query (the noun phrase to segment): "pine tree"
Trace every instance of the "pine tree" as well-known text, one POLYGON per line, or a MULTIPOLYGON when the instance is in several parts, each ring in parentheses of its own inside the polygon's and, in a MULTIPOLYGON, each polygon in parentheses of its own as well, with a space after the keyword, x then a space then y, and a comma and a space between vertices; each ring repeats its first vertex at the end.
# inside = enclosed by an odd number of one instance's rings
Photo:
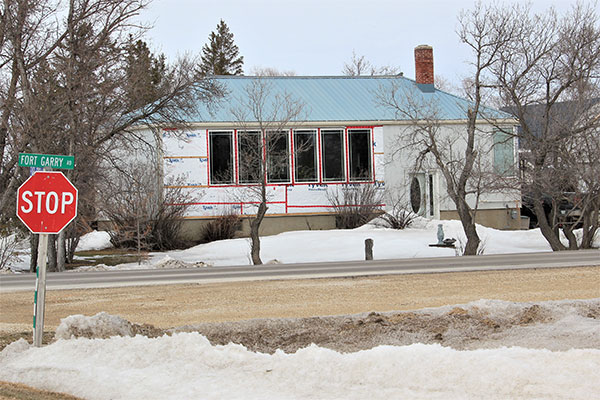
POLYGON ((217 27, 216 33, 212 31, 209 37, 209 43, 205 44, 202 49, 202 53, 200 71, 203 75, 243 75, 243 56, 239 56, 239 51, 233 40, 233 36, 225 22, 221 20, 217 27))
POLYGON ((126 60, 126 71, 127 77, 125 89, 126 90, 130 109, 133 110, 146 105, 156 100, 160 97, 161 84, 166 73, 166 63, 165 56, 161 54, 157 56, 150 51, 146 43, 142 40, 134 41, 130 34, 129 42, 125 48, 126 60))

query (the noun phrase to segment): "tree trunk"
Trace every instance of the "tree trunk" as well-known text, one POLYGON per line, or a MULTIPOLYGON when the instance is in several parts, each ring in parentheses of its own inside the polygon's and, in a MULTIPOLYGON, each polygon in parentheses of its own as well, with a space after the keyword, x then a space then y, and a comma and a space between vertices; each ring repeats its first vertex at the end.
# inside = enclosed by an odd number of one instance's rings
POLYGON ((30 234, 30 250, 31 254, 30 261, 30 272, 34 274, 37 270, 38 247, 39 245, 39 235, 37 234, 32 234, 34 233, 30 234))
POLYGON ((558 232, 553 229, 550 225, 546 216, 543 206, 542 202, 538 199, 534 199, 534 211, 538 220, 538 224, 540 228, 542 234, 547 241, 550 245, 553 251, 559 251, 566 250, 566 247, 561 243, 559 239, 558 232))
POLYGON ((251 250, 251 255, 252 261, 254 265, 261 265, 262 261, 260 257, 260 242, 259 229, 267 210, 266 201, 262 201, 259 206, 258 212, 256 218, 252 219, 250 223, 251 250))
POLYGON ((457 211, 467 239, 463 255, 477 255, 478 247, 479 249, 480 239, 477 233, 475 224, 469 208, 465 200, 458 199, 457 204, 457 211))
POLYGON ((573 232, 573 227, 572 225, 570 226, 563 226, 563 228, 562 229, 569 243, 568 249, 571 250, 577 250, 578 248, 577 238, 573 232))
POLYGON ((57 241, 57 271, 60 272, 65 271, 66 259, 66 238, 65 229, 58 234, 57 241))
POLYGON ((57 272, 57 263, 56 240, 56 234, 48 234, 48 239, 47 266, 47 271, 52 272, 57 272))

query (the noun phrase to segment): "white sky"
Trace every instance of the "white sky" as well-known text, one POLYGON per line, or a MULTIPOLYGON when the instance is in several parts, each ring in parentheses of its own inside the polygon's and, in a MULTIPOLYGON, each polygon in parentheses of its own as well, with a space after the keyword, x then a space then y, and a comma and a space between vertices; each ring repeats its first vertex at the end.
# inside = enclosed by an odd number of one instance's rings
MULTIPOLYGON (((199 54, 221 18, 227 23, 244 59, 244 70, 247 74, 255 66, 272 67, 282 70, 293 70, 299 75, 340 75, 345 62, 350 60, 353 50, 359 55, 363 55, 375 66, 390 65, 399 66, 408 78, 414 78, 413 48, 420 44, 428 44, 434 47, 435 73, 454 83, 466 75, 465 61, 469 58, 468 49, 459 43, 456 33, 457 17, 462 9, 472 8, 475 2, 471 0, 296 0, 230 0, 210 1, 188 0, 155 0, 140 18, 155 25, 147 35, 152 48, 156 51, 165 53, 170 60, 183 53, 199 54)), ((532 2, 534 10, 544 10, 552 5, 562 14, 575 2, 562 0, 537 0, 532 2)))

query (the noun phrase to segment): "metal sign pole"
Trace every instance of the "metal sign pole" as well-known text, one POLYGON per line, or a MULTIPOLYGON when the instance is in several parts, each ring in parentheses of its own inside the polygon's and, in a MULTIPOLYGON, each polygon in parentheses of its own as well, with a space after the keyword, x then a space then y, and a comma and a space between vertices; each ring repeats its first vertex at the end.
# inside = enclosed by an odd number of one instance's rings
POLYGON ((42 343, 44 323, 45 303, 46 281, 46 268, 47 260, 48 238, 48 234, 40 234, 38 249, 38 254, 36 274, 36 288, 34 300, 34 314, 33 319, 34 341, 34 347, 41 347, 42 343))

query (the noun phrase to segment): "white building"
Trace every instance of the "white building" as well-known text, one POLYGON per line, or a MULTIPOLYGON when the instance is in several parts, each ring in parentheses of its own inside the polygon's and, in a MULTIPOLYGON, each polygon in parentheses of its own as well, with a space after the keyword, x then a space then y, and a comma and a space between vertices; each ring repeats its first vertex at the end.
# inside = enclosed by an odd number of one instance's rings
MULTIPOLYGON (((194 235, 203 220, 231 212, 248 216, 256 212, 257 200, 252 191, 257 185, 247 172, 253 167, 243 160, 250 143, 255 143, 260 128, 271 122, 270 117, 274 112, 273 100, 288 96, 304 105, 302 118, 283 125, 272 124, 267 130, 278 138, 270 144, 279 161, 277 168, 270 168, 267 178, 269 197, 267 219, 263 224, 265 234, 295 229, 322 229, 335 227, 335 221, 328 194, 346 185, 373 185, 387 196, 379 205, 384 209, 394 194, 403 193, 411 200, 412 208, 423 216, 445 219, 456 218, 455 206, 446 193, 446 183, 434 163, 427 162, 417 169, 409 152, 399 152, 401 133, 414 127, 414 120, 380 104, 380 94, 395 90, 406 95, 398 99, 399 106, 435 106, 440 135, 457 136, 454 150, 460 150, 460 137, 465 136, 468 101, 436 89, 433 80, 433 60, 430 47, 419 46, 416 50, 417 81, 400 76, 320 77, 217 77, 216 81, 226 89, 226 96, 215 109, 200 108, 196 117, 189 121, 191 127, 186 133, 165 129, 162 136, 165 183, 176 176, 183 180, 176 184, 195 197, 187 212, 187 231, 194 235), (247 89, 258 82, 265 88, 268 95, 262 114, 263 124, 252 117, 239 117, 248 96, 247 89), (419 54, 425 51, 425 61, 419 59, 419 54)), ((497 110, 485 109, 487 116, 493 118, 493 124, 483 118, 479 125, 481 148, 488 148, 486 155, 490 169, 504 173, 516 164, 516 152, 513 138, 500 139, 499 126, 510 131, 515 122, 511 117, 497 110)), ((512 190, 483 196, 478 202, 478 222, 501 229, 515 229, 520 227, 520 192, 512 190)))

